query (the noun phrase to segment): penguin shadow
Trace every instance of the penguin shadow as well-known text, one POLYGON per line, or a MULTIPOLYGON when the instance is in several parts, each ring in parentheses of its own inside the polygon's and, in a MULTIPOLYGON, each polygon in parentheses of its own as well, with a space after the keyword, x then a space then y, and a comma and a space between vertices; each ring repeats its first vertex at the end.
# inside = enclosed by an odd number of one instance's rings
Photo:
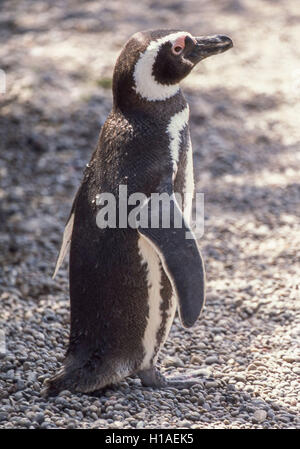
POLYGON ((161 390, 141 386, 137 379, 130 377, 116 385, 112 385, 101 390, 86 394, 78 394, 85 400, 97 399, 101 401, 101 419, 109 419, 108 423, 112 428, 114 420, 119 424, 123 418, 119 411, 119 407, 111 410, 112 404, 126 403, 126 410, 133 419, 130 427, 135 428, 138 422, 143 421, 143 428, 150 428, 157 427, 157 420, 161 422, 160 428, 194 428, 206 426, 212 428, 221 428, 225 427, 238 428, 242 426, 258 428, 279 428, 282 423, 289 422, 291 429, 299 426, 297 413, 279 403, 275 400, 271 402, 266 402, 256 393, 237 388, 234 384, 218 379, 212 376, 200 376, 200 383, 183 391, 171 387, 161 390), (138 413, 139 419, 135 418, 138 413))

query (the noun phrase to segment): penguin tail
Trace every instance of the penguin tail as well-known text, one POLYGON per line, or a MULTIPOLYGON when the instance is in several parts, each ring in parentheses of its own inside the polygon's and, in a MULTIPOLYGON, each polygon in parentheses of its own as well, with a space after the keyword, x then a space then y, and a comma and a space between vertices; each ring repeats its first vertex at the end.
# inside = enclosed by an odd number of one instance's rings
POLYGON ((74 390, 74 382, 72 382, 72 380, 71 376, 67 374, 65 369, 64 367, 58 371, 55 375, 50 378, 47 378, 44 382, 42 393, 43 398, 44 397, 48 397, 57 396, 61 390, 69 390, 71 391, 74 390))
POLYGON ((72 392, 78 391, 82 391, 80 387, 83 380, 84 380, 85 376, 83 375, 85 371, 83 361, 75 357, 68 351, 68 352, 62 366, 52 377, 45 379, 44 384, 44 389, 42 392, 43 396, 47 397, 54 396, 58 395, 60 391, 64 390, 68 390, 72 392))
POLYGON ((88 393, 94 391, 99 390, 120 380, 119 376, 114 376, 109 369, 109 373, 106 368, 98 364, 93 366, 88 362, 80 364, 78 361, 73 360, 73 363, 69 363, 68 358, 67 361, 59 371, 53 376, 44 381, 44 388, 41 394, 45 397, 57 396, 61 390, 68 390, 72 392, 77 392, 88 393))

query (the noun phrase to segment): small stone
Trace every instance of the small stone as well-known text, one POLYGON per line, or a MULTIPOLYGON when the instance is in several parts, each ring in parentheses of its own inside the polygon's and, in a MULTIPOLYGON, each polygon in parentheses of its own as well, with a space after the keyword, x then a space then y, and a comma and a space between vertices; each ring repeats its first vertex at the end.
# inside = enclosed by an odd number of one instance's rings
POLYGON ((59 397, 66 396, 66 397, 71 396, 71 392, 68 390, 63 390, 59 393, 58 397, 59 395, 59 397))
POLYGON ((94 422, 91 426, 93 428, 100 428, 107 427, 107 421, 103 419, 98 419, 98 420, 94 422))
POLYGON ((207 345, 204 343, 198 343, 197 345, 197 349, 202 350, 203 350, 207 349, 207 345))
POLYGON ((6 374, 6 378, 11 380, 15 378, 14 377, 15 374, 13 369, 9 370, 8 370, 6 374))
POLYGON ((8 417, 8 413, 4 412, 0 412, 0 421, 3 421, 7 420, 8 417))
POLYGON ((202 394, 200 393, 199 392, 198 399, 198 403, 199 405, 203 405, 205 401, 205 400, 202 394))
POLYGON ((192 421, 199 421, 201 419, 201 415, 199 413, 195 412, 192 412, 188 414, 187 413, 186 418, 192 421))
POLYGON ((206 367, 204 368, 200 368, 196 370, 193 370, 193 374, 194 376, 198 376, 209 377, 211 373, 210 368, 206 368, 206 367))
POLYGON ((184 362, 178 357, 169 357, 165 359, 164 363, 165 367, 175 366, 176 367, 184 367, 184 362))
POLYGON ((30 422, 31 421, 25 418, 22 418, 20 419, 18 424, 23 427, 27 427, 31 426, 32 423, 30 422))
POLYGON ((210 411, 210 405, 206 403, 205 402, 202 406, 202 408, 208 411, 210 411))
POLYGON ((196 355, 193 355, 191 358, 191 363, 194 364, 200 365, 202 362, 202 358, 196 355))
MULTIPOLYGON (((115 404, 114 409, 118 411, 123 410, 123 405, 121 404, 115 404)), ((98 410, 94 410, 92 411, 96 411, 98 410)), ((92 407, 91 408, 92 410, 92 407)))
POLYGON ((283 360, 289 363, 300 362, 300 357, 289 355, 287 355, 282 357, 283 360))
POLYGON ((191 423, 189 421, 185 420, 186 421, 182 421, 180 422, 178 427, 180 428, 184 427, 189 428, 191 427, 191 423))
POLYGON ((17 392, 16 394, 15 392, 14 398, 18 401, 22 399, 23 397, 23 396, 22 392, 17 392))
POLYGON ((248 365, 247 370, 249 371, 258 369, 257 368, 257 366, 256 365, 252 363, 253 364, 248 365))
POLYGON ((253 421, 259 423, 263 421, 267 418, 267 412, 264 410, 256 410, 253 415, 253 421))
POLYGON ((234 377, 236 381, 245 382, 246 378, 243 374, 239 373, 240 374, 236 374, 234 377))
POLYGON ((279 420, 283 422, 288 423, 290 422, 290 417, 288 416, 281 416, 280 415, 279 420))
POLYGON ((209 365, 216 363, 219 363, 219 360, 217 356, 210 356, 206 358, 205 361, 206 364, 209 365))
POLYGON ((23 390, 25 388, 25 384, 24 380, 20 379, 17 379, 17 383, 16 385, 18 390, 23 390))
POLYGON ((205 386, 208 388, 214 388, 218 386, 218 382, 214 381, 207 381, 206 383, 205 381, 205 386))
POLYGON ((180 391, 181 395, 185 396, 189 396, 190 395, 190 391, 187 389, 183 389, 180 391))
POLYGON ((118 428, 122 428, 123 426, 122 422, 120 421, 115 421, 112 426, 113 427, 118 428))
POLYGON ((40 424, 42 424, 43 423, 45 418, 43 413, 38 413, 35 417, 35 421, 40 424))

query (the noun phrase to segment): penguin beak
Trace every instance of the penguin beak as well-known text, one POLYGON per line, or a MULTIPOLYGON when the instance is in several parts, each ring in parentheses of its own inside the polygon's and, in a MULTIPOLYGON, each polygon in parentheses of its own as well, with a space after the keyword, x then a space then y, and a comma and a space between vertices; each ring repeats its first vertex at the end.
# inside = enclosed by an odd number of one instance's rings
POLYGON ((195 38, 196 42, 192 51, 188 58, 195 64, 208 57, 217 54, 222 53, 229 49, 233 47, 233 43, 231 39, 224 35, 214 35, 212 36, 200 36, 195 38))

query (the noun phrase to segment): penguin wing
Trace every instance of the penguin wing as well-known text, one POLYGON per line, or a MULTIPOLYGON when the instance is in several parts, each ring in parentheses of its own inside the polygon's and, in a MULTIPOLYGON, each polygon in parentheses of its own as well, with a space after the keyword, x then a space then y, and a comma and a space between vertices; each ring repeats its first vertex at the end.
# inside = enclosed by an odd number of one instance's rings
POLYGON ((162 227, 163 208, 162 203, 155 201, 151 198, 144 207, 148 207, 148 217, 159 216, 159 227, 147 227, 138 226, 138 232, 154 247, 160 258, 166 273, 172 285, 178 301, 180 318, 183 326, 190 327, 194 324, 200 314, 205 302, 205 274, 203 261, 195 238, 191 230, 185 222, 180 209, 174 196, 170 196, 170 227, 162 227), (175 227, 175 215, 177 215, 176 223, 180 214, 182 219, 180 228, 175 227))
POLYGON ((55 278, 58 271, 63 261, 68 250, 70 245, 73 227, 74 219, 74 211, 70 216, 65 227, 63 235, 63 238, 60 250, 58 255, 54 272, 52 278, 53 279, 55 278))
POLYGON ((64 230, 62 242, 59 253, 57 259, 55 269, 52 278, 53 280, 56 276, 57 272, 58 272, 68 250, 70 245, 71 241, 72 234, 74 221, 75 211, 76 202, 78 197, 78 191, 73 202, 73 204, 64 230))

